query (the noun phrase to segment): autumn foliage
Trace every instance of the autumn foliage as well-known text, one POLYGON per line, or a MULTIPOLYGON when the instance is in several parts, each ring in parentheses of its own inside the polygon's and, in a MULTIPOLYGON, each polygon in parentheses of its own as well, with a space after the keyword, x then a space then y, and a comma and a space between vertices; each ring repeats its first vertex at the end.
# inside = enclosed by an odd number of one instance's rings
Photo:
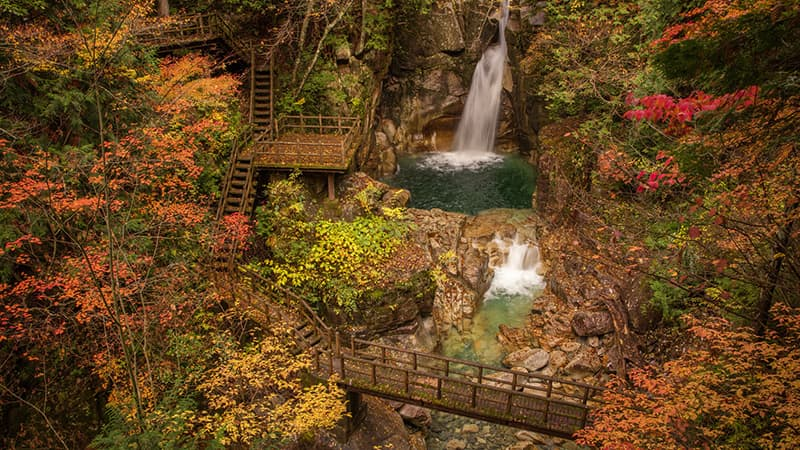
POLYGON ((610 384, 596 413, 594 424, 578 434, 583 444, 599 448, 794 448, 798 446, 797 344, 800 271, 798 240, 800 236, 800 153, 797 146, 800 123, 800 92, 797 88, 798 67, 800 10, 796 1, 701 0, 690 2, 611 2, 602 5, 568 1, 550 5, 560 23, 544 27, 545 41, 557 36, 563 45, 544 55, 544 64, 572 74, 590 74, 605 69, 619 75, 634 70, 615 97, 608 96, 600 83, 581 99, 545 74, 540 94, 553 101, 550 112, 558 131, 546 130, 540 162, 552 178, 539 199, 545 213, 578 219, 574 232, 591 245, 597 265, 625 277, 641 277, 643 288, 632 288, 625 301, 615 306, 633 316, 652 318, 647 326, 632 321, 627 325, 642 328, 637 349, 647 360, 610 384), (582 66, 565 59, 565 55, 592 55, 590 50, 578 52, 586 42, 573 42, 560 31, 566 28, 584 28, 579 36, 611 36, 618 46, 607 60, 582 66), (580 20, 616 8, 617 18, 632 17, 625 25, 580 20), (616 65, 620 54, 635 54, 647 60, 641 67, 616 65), (564 98, 577 104, 571 111, 563 109, 564 98))
POLYGON ((4 40, 17 45, 0 47, 3 82, 0 128, 0 355, 0 412, 3 417, 0 445, 5 448, 86 448, 93 440, 96 447, 182 448, 260 442, 289 442, 298 435, 333 424, 342 413, 341 393, 333 386, 306 387, 299 382, 304 363, 245 312, 235 312, 233 294, 212 282, 209 269, 212 251, 246 246, 252 225, 243 215, 226 216, 218 227, 213 220, 223 168, 243 127, 239 111, 239 75, 227 72, 210 57, 193 54, 157 59, 135 42, 135 21, 149 10, 150 3, 114 1, 95 7, 67 2, 62 11, 46 10, 28 23, 0 28, 4 40), (250 387, 229 376, 243 371, 250 373, 250 387), (249 391, 226 397, 234 387, 249 391), (299 413, 306 402, 316 409, 299 413))
POLYGON ((800 310, 777 304, 772 313, 777 326, 763 337, 755 335, 751 329, 737 329, 725 320, 704 320, 687 317, 687 331, 693 338, 690 348, 680 357, 657 368, 651 367, 633 370, 630 374, 630 381, 615 379, 602 397, 607 404, 596 413, 592 426, 578 433, 580 443, 599 448, 703 448, 736 449, 748 447, 790 449, 800 446, 798 398, 800 391, 796 375, 800 369, 800 310))

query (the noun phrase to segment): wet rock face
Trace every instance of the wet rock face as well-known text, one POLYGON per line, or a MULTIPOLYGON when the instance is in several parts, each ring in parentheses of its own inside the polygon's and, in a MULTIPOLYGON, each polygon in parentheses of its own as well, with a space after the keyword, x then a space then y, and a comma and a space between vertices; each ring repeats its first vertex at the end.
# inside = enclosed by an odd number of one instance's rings
POLYGON ((501 258, 493 241, 496 235, 510 239, 517 235, 520 239, 535 242, 536 222, 531 211, 504 209, 491 210, 475 216, 469 216, 437 210, 418 210, 410 209, 409 214, 417 227, 411 243, 420 251, 426 253, 425 258, 436 272, 437 286, 433 309, 433 316, 439 336, 443 337, 451 329, 462 331, 471 327, 473 316, 481 299, 491 283, 492 274, 489 265, 491 258, 501 258))
POLYGON ((438 283, 433 310, 434 321, 440 336, 446 335, 452 327, 461 332, 470 328, 472 318, 478 303, 479 297, 476 291, 467 286, 465 282, 449 274, 438 283))
POLYGON ((591 336, 599 336, 614 331, 614 327, 611 315, 606 311, 578 311, 573 317, 571 321, 571 327, 575 334, 582 337, 591 336))

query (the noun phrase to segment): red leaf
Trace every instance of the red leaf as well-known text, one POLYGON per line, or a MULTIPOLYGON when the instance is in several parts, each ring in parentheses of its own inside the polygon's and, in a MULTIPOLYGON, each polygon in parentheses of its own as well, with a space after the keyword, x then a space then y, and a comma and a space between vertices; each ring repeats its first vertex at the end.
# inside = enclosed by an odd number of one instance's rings
POLYGON ((698 227, 694 226, 690 226, 688 232, 689 237, 693 239, 697 239, 701 235, 701 231, 698 227))

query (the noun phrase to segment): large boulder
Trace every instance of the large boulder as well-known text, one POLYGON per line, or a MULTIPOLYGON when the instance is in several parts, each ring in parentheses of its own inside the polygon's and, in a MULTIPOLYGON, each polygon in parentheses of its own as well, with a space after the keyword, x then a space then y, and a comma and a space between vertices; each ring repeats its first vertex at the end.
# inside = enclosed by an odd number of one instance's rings
POLYGON ((546 351, 540 348, 524 348, 507 355, 502 361, 505 366, 510 367, 522 367, 532 372, 540 369, 544 367, 548 364, 551 355, 546 351))
POLYGON ((589 336, 597 336, 609 333, 614 331, 614 327, 611 315, 606 311, 578 311, 573 317, 571 321, 571 326, 573 331, 576 335, 584 337, 589 336))
POLYGON ((432 417, 430 412, 428 409, 413 405, 407 404, 403 404, 397 411, 406 423, 410 424, 418 428, 426 429, 432 424, 432 417))
POLYGON ((378 448, 389 448, 401 450, 423 450, 416 446, 408 431, 405 427, 401 416, 380 399, 368 396, 363 396, 364 406, 368 409, 363 421, 353 432, 344 444, 335 444, 328 448, 336 448, 344 450, 358 450, 378 448))

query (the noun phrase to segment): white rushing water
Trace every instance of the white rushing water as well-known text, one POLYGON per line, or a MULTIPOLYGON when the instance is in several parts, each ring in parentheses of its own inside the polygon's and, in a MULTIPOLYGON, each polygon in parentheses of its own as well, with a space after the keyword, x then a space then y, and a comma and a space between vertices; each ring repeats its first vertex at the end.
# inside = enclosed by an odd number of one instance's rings
POLYGON ((544 278, 539 274, 541 264, 538 247, 515 241, 510 243, 496 237, 493 241, 507 254, 502 265, 494 268, 494 276, 491 284, 484 298, 488 300, 499 295, 525 295, 543 287, 544 278))
POLYGON ((532 300, 545 288, 544 278, 540 273, 542 269, 538 247, 521 242, 517 238, 512 241, 495 237, 493 243, 499 255, 492 257, 494 274, 490 287, 485 294, 483 302, 474 315, 469 329, 459 333, 452 332, 443 340, 441 351, 448 356, 473 360, 487 364, 500 364, 505 352, 496 337, 501 324, 514 328, 523 327, 530 312, 532 300))
POLYGON ((507 49, 505 30, 509 17, 508 0, 504 0, 499 25, 499 35, 498 42, 488 47, 484 52, 474 71, 464 110, 458 126, 452 147, 450 152, 431 155, 426 162, 427 166, 443 169, 472 169, 501 161, 501 157, 493 152, 502 95, 502 85, 507 49))

